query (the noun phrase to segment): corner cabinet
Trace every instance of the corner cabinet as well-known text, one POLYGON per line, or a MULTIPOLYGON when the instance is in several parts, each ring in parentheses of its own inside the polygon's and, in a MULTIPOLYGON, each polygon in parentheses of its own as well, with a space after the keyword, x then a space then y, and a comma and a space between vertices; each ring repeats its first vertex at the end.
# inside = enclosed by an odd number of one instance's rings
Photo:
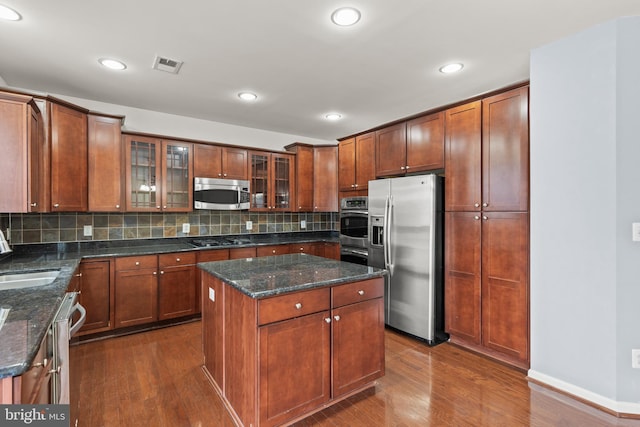
POLYGON ((192 144, 133 135, 124 135, 124 141, 126 176, 126 201, 127 211, 140 212, 187 212, 192 210, 193 200, 193 148, 192 144))
POLYGON ((280 211, 292 211, 294 204, 293 198, 295 186, 295 166, 294 161, 295 157, 292 154, 263 152, 249 151, 250 173, 250 179, 251 203, 250 210, 271 212, 280 211))

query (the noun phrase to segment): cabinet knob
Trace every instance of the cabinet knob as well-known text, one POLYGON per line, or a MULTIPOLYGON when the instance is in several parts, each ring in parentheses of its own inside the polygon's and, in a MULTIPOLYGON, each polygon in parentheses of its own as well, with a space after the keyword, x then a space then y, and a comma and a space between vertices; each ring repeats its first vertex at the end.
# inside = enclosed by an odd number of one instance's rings
POLYGON ((488 202, 487 204, 486 202, 481 205, 484 207, 488 207, 488 202))
POLYGON ((354 187, 356 188, 360 185, 357 184, 355 184, 354 187))
POLYGON ((167 209, 167 206, 165 205, 164 204, 163 209, 167 209))
POLYGON ((482 219, 486 221, 487 219, 488 221, 488 217, 487 216, 483 216, 482 219))
POLYGON ((361 297, 362 296, 365 294, 364 290, 359 290, 358 293, 361 297))
POLYGON ((176 262, 181 262, 181 258, 176 258, 176 262))
POLYGON ((220 173, 218 173, 218 176, 220 177, 223 175, 220 173))
POLYGON ((326 323, 331 323, 331 318, 326 318, 324 319, 326 323))
POLYGON ((351 188, 355 188, 355 184, 351 184, 351 188))
POLYGON ((405 170, 407 170, 411 167, 407 165, 406 167, 405 165, 405 170))
POLYGON ((58 208, 60 205, 57 203, 53 204, 54 209, 55 208, 58 208))
POLYGON ((155 271, 154 270, 153 275, 157 275, 157 272, 155 271))
POLYGON ((340 316, 339 315, 335 315, 334 318, 337 322, 338 321, 340 320, 340 316))
POLYGON ((302 210, 302 206, 298 206, 300 207, 297 209, 302 210))
POLYGON ((135 263, 136 266, 139 266, 140 264, 139 260, 138 262, 137 260, 135 263))
POLYGON ((74 276, 77 277, 81 278, 82 277, 82 273, 79 273, 74 276))
POLYGON ((222 175, 225 177, 227 177, 227 174, 225 173, 222 175))
POLYGON ((475 203, 474 206, 475 207, 477 208, 481 206, 480 205, 479 203, 475 203))
POLYGON ((116 207, 116 209, 120 209, 120 205, 118 204, 114 207, 116 207))
POLYGON ((157 205, 159 206, 156 206, 157 209, 161 209, 161 206, 157 205))
POLYGON ((300 303, 296 303, 295 306, 296 309, 299 310, 302 308, 302 304, 300 303))
POLYGON ((405 166, 400 166, 402 167, 399 169, 404 170, 406 169, 405 166))
POLYGON ((474 215, 474 220, 479 220, 480 218, 477 214, 475 217, 474 215))
POLYGON ((161 270, 160 273, 162 276, 164 273, 164 271, 161 270))
POLYGON ((276 252, 275 248, 273 251, 272 249, 272 253, 275 254, 276 252))
POLYGON ((300 251, 303 252, 304 252, 304 248, 302 247, 300 247, 300 251))
POLYGON ((37 207, 37 203, 33 202, 35 203, 31 203, 30 206, 33 207, 37 207))

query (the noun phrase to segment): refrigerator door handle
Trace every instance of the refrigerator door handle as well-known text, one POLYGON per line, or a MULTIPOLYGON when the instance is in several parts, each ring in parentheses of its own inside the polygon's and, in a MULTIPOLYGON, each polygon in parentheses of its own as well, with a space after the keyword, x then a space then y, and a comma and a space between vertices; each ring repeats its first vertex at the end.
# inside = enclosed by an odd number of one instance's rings
POLYGON ((389 269, 390 273, 393 274, 393 266, 391 256, 391 229, 393 206, 393 196, 388 196, 385 213, 385 222, 384 229, 385 234, 384 238, 385 258, 385 268, 389 269))
POLYGON ((385 201, 384 209, 383 228, 383 236, 382 234, 383 246, 384 268, 387 269, 389 268, 388 251, 389 247, 387 239, 388 223, 389 198, 387 194, 385 201))

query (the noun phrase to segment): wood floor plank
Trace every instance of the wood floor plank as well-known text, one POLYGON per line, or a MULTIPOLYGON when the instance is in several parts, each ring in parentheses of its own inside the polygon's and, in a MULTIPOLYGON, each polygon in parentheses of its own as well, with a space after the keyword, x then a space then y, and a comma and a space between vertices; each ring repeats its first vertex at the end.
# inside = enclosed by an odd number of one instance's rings
MULTIPOLYGON (((433 347, 388 329, 385 333, 386 357, 386 374, 375 386, 296 423, 293 427, 400 427, 493 426, 640 427, 640 421, 617 418, 563 395, 527 381, 524 373, 447 343, 433 347)), ((173 327, 106 340, 85 343, 71 348, 71 371, 72 415, 77 415, 78 426, 85 427, 183 427, 233 427, 234 423, 202 371, 202 332, 200 321, 173 327)))

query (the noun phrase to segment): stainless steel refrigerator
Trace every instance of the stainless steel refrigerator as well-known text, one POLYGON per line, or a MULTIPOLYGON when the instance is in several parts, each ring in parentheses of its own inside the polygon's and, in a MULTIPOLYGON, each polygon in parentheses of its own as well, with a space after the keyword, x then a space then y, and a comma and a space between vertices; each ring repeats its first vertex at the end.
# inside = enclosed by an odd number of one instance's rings
POLYGON ((444 298, 443 247, 444 203, 443 178, 433 174, 369 181, 368 185, 369 221, 369 252, 368 265, 389 270, 385 288, 385 321, 389 326, 422 339, 432 346, 449 338, 444 331, 444 298))

